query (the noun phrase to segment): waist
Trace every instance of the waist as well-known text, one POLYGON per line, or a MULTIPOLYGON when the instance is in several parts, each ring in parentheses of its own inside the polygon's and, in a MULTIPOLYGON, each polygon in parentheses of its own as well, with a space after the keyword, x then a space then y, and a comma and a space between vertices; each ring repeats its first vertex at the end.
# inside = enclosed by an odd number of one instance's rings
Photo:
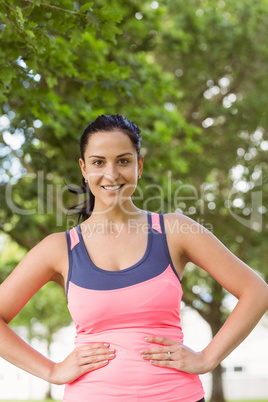
POLYGON ((81 402, 91 402, 104 401, 102 402, 135 401, 153 402, 158 401, 175 401, 191 402, 194 400, 199 400, 203 395, 202 385, 198 376, 182 372, 172 368, 160 367, 152 365, 149 361, 142 358, 140 351, 145 348, 155 347, 157 344, 146 342, 145 337, 152 335, 165 337, 182 342, 183 340, 183 333, 176 328, 133 328, 113 330, 92 334, 78 333, 75 342, 76 346, 81 346, 93 342, 104 342, 109 344, 111 348, 115 349, 115 357, 105 366, 96 370, 89 372, 82 376, 72 383, 66 386, 64 402, 72 401, 72 397, 81 402))
POLYGON ((136 348, 142 348, 147 347, 151 344, 145 341, 145 337, 151 336, 166 337, 183 343, 183 334, 182 330, 175 327, 166 327, 144 328, 134 327, 132 328, 121 328, 92 333, 82 332, 77 331, 75 339, 75 345, 80 346, 84 345, 90 342, 103 342, 108 343, 112 346, 116 347, 126 347, 130 351, 136 348))

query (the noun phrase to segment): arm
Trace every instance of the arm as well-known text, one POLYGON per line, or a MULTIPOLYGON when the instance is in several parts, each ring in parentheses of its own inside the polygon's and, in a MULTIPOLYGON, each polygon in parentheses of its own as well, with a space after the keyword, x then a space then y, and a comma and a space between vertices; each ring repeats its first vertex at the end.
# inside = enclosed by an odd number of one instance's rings
POLYGON ((52 368, 52 362, 47 359, 32 348, 26 343, 7 325, 19 312, 31 297, 46 283, 51 280, 56 273, 54 269, 54 262, 57 258, 55 251, 50 254, 48 251, 51 247, 54 251, 53 240, 55 236, 51 235, 46 238, 31 250, 22 260, 6 280, 0 285, 0 355, 11 363, 37 376, 48 380, 50 372, 52 368))
POLYGON ((87 371, 97 368, 104 365, 104 354, 107 361, 107 346, 104 350, 103 344, 93 344, 89 347, 83 347, 75 349, 62 363, 55 363, 48 359, 31 347, 18 336, 8 325, 8 324, 19 312, 27 302, 43 285, 52 280, 56 280, 60 282, 64 282, 63 278, 66 277, 68 264, 67 247, 65 233, 57 233, 47 237, 31 250, 26 255, 6 280, 0 285, 0 356, 16 366, 21 368, 30 373, 52 383, 60 384, 71 381, 87 371), (96 358, 96 354, 100 354, 96 358))
MULTIPOLYGON (((213 369, 225 358, 243 341, 256 325, 268 308, 268 286, 257 274, 228 250, 215 236, 200 225, 189 218, 178 214, 171 214, 166 216, 169 222, 169 226, 171 230, 177 219, 179 219, 179 228, 184 228, 178 233, 173 233, 171 239, 171 247, 180 249, 184 256, 186 262, 190 261, 206 271, 228 291, 238 299, 238 303, 222 327, 206 348, 201 353, 195 353, 185 346, 181 345, 174 341, 157 339, 157 342, 168 346, 168 348, 154 348, 152 353, 157 353, 155 349, 162 350, 162 357, 165 361, 162 365, 174 367, 180 370, 201 374, 213 369), (167 351, 172 351, 173 362, 166 361, 167 351)), ((152 342, 156 342, 155 338, 152 342)))

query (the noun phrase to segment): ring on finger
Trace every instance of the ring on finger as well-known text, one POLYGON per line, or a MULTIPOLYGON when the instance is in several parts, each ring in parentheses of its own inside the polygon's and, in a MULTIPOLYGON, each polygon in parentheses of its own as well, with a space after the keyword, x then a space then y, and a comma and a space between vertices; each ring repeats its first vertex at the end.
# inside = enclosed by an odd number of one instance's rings
POLYGON ((167 352, 168 356, 168 360, 170 361, 171 359, 171 352, 169 351, 167 352))

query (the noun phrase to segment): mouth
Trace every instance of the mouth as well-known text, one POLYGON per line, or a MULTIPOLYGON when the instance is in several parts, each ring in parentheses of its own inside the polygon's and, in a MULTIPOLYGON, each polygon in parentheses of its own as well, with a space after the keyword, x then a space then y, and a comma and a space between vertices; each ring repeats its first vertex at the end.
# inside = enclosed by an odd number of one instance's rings
POLYGON ((108 191, 114 191, 118 190, 122 188, 124 184, 120 184, 122 185, 113 185, 101 186, 102 188, 108 191))

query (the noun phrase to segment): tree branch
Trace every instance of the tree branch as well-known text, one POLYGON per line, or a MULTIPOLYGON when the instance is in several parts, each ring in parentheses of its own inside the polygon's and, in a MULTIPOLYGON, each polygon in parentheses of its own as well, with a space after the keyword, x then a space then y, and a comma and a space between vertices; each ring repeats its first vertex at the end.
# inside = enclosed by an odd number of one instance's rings
MULTIPOLYGON (((84 14, 70 10, 64 9, 60 7, 44 3, 40 3, 41 6, 43 6, 59 10, 74 15, 84 16, 84 14)), ((34 3, 33 0, 22 0, 25 2, 34 3)))
MULTIPOLYGON (((23 35, 24 33, 23 31, 19 29, 17 25, 15 24, 10 15, 6 10, 6 16, 7 18, 14 27, 16 31, 17 30, 20 35, 23 35)), ((6 5, 6 3, 2 0, 0 1, 4 2, 2 3, 6 5)), ((10 9, 12 9, 9 6, 7 7, 10 9)), ((11 10, 14 11, 16 12, 16 10, 11 10)))
MULTIPOLYGON (((192 103, 190 107, 184 114, 184 118, 185 118, 187 122, 192 122, 197 125, 201 127, 202 120, 198 121, 199 120, 194 120, 192 119, 192 115, 199 107, 201 103, 204 98, 204 93, 206 89, 202 89, 196 97, 192 103)), ((217 96, 216 96, 210 101, 215 105, 219 105, 228 94, 235 92, 239 87, 243 81, 248 71, 243 70, 238 74, 237 78, 231 85, 227 93, 225 94, 221 94, 217 96)))
MULTIPOLYGON (((188 296, 184 295, 183 298, 183 300, 188 307, 190 307, 195 310, 200 314, 202 318, 210 324, 210 312, 207 313, 194 307, 193 302, 194 300, 192 299, 188 296)), ((196 298, 198 299, 202 302, 210 306, 210 304, 204 301, 199 297, 201 296, 195 295, 195 300, 196 298)))
POLYGON ((195 99, 192 103, 190 107, 183 115, 183 116, 187 122, 191 122, 192 120, 192 113, 196 110, 197 110, 201 103, 204 97, 204 95, 205 89, 202 89, 199 93, 195 99))
POLYGON ((3 4, 4 3, 6 6, 7 7, 11 10, 15 12, 17 11, 11 7, 3 0, 1 0, 3 4))

